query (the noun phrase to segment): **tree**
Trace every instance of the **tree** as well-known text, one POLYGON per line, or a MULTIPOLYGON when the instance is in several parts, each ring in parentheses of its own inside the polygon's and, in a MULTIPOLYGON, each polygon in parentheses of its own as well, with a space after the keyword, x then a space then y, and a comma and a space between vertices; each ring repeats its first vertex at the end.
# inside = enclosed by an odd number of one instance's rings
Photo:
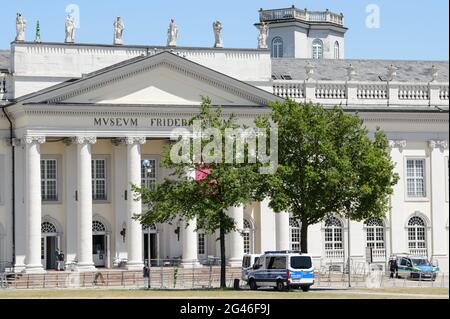
MULTIPOLYGON (((272 105, 271 119, 278 126, 279 164, 276 175, 268 175, 262 187, 271 199, 269 206, 276 212, 290 212, 301 221, 301 251, 307 253, 307 234, 308 226, 322 221, 334 213, 356 221, 366 220, 371 217, 382 218, 389 209, 389 197, 399 177, 393 171, 394 165, 391 160, 388 149, 388 142, 383 132, 378 128, 371 139, 362 119, 358 115, 347 114, 339 107, 328 109, 310 103, 300 104, 290 100, 272 105)), ((260 118, 258 122, 260 126, 270 126, 269 118, 260 118)))
POLYGON ((231 130, 236 132, 246 128, 239 125, 234 114, 224 120, 221 107, 213 109, 208 98, 204 98, 201 105, 199 114, 193 117, 189 122, 190 126, 197 125, 201 128, 202 133, 200 137, 193 134, 188 138, 180 136, 176 143, 166 148, 163 157, 162 166, 173 170, 172 175, 152 189, 134 186, 133 190, 141 197, 143 204, 147 204, 148 210, 136 218, 146 225, 169 222, 176 218, 180 218, 187 222, 195 218, 197 222, 197 228, 208 234, 212 234, 219 230, 219 235, 221 259, 221 287, 226 287, 225 234, 237 230, 235 221, 225 213, 230 208, 261 200, 262 198, 255 190, 261 178, 260 170, 262 164, 248 163, 249 149, 245 148, 243 153, 237 148, 236 140, 231 140, 234 156, 230 162, 223 160, 226 156, 226 147, 222 147, 231 130), (200 143, 202 152, 199 157, 195 149, 196 142, 200 143), (187 177, 194 172, 202 172, 202 178, 187 177))

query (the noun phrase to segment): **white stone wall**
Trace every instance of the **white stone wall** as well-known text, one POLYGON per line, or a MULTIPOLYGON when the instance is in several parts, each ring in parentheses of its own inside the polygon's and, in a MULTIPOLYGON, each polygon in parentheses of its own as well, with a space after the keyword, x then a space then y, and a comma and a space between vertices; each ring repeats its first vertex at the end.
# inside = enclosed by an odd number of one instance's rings
MULTIPOLYGON (((407 230, 406 226, 409 218, 418 213, 427 222, 427 245, 429 256, 438 260, 442 270, 448 273, 448 211, 449 207, 448 188, 448 170, 446 166, 449 155, 448 149, 431 148, 428 141, 412 139, 405 134, 406 145, 401 152, 393 150, 392 154, 400 180, 392 197, 392 209, 385 218, 385 246, 387 255, 408 252, 407 230), (407 198, 405 194, 405 160, 411 157, 426 158, 427 197, 419 200, 407 198)), ((57 203, 42 203, 42 217, 53 219, 61 230, 61 247, 66 253, 69 261, 76 253, 76 232, 74 220, 73 195, 76 173, 72 149, 61 142, 46 143, 41 146, 41 154, 42 158, 55 157, 61 159, 60 178, 64 181, 58 190, 61 197, 57 203)), ((91 148, 93 155, 107 155, 110 167, 108 176, 109 196, 107 203, 93 203, 93 216, 101 216, 111 232, 110 263, 117 257, 126 258, 127 253, 126 248, 119 233, 123 222, 123 190, 125 186, 123 176, 123 154, 107 140, 101 140, 91 148)), ((245 207, 244 218, 251 219, 255 227, 253 248, 255 253, 276 249, 277 242, 276 225, 278 216, 267 207, 267 203, 264 202, 245 207)), ((10 176, 7 172, 10 166, 10 147, 3 142, 0 148, 0 170, 5 178, 1 178, 2 198, 0 206, 0 220, 4 233, 2 239, 2 258, 9 261, 11 257, 11 225, 9 188, 10 176)), ((23 200, 24 174, 23 147, 18 147, 16 151, 16 233, 17 266, 23 265, 26 251, 24 232, 24 209, 23 200)), ((177 225, 157 225, 160 232, 160 258, 178 258, 182 254, 181 237, 179 241, 175 232, 177 225)), ((351 256, 353 260, 365 261, 366 234, 363 223, 352 221, 350 226, 351 246, 351 256)), ((309 227, 308 251, 314 258, 318 267, 324 256, 324 224, 317 224, 309 227)), ((150 141, 142 147, 142 155, 159 155, 162 149, 163 141, 150 141)), ((207 241, 208 255, 217 255, 218 251, 214 240, 215 236, 209 236, 207 241)), ((444 131, 441 135, 432 134, 436 140, 448 140, 448 136, 444 131)), ((347 223, 344 219, 344 248, 347 249, 347 223)), ((165 176, 167 172, 161 171, 160 178, 165 176)))
MULTIPOLYGON (((427 223, 427 246, 430 256, 438 259, 442 270, 448 272, 448 213, 449 207, 447 162, 449 154, 448 145, 442 149, 430 146, 430 141, 449 141, 448 118, 445 114, 381 113, 361 113, 369 130, 374 131, 376 126, 380 126, 387 134, 389 140, 407 142, 402 149, 392 149, 391 154, 401 179, 391 200, 392 208, 385 218, 385 245, 387 254, 408 252, 406 223, 412 215, 419 213, 427 223), (410 157, 421 157, 426 159, 427 198, 413 200, 405 196, 405 160, 410 157)), ((139 47, 81 46, 66 46, 59 44, 13 44, 16 97, 139 55, 147 50, 139 47)), ((124 191, 127 187, 126 176, 126 151, 124 146, 115 146, 108 140, 99 140, 92 148, 93 156, 105 156, 108 160, 108 201, 101 203, 93 202, 93 216, 103 219, 110 235, 109 264, 113 265, 115 259, 127 259, 127 247, 119 233, 127 217, 124 191)), ((76 146, 68 146, 61 141, 54 143, 47 142, 41 146, 41 156, 54 156, 60 159, 61 168, 60 199, 57 203, 42 203, 42 216, 55 220, 61 231, 61 247, 66 253, 67 261, 73 260, 77 252, 77 204, 74 198, 77 182, 77 169, 76 146)), ((43 113, 34 113, 28 105, 26 113, 10 107, 16 116, 16 135, 20 137, 27 133, 41 133, 47 136, 58 137, 84 132, 88 132, 100 137, 122 136, 149 133, 149 127, 92 129, 93 112, 102 113, 102 109, 76 107, 65 114, 50 105, 43 113)), ((270 59, 268 51, 246 50, 197 50, 180 48, 175 50, 201 64, 263 88, 270 86, 270 59)), ((0 222, 4 235, 0 240, 0 259, 10 260, 12 256, 11 181, 11 147, 4 141, 9 135, 9 124, 0 112, 0 222)), ((255 253, 276 249, 283 240, 280 234, 289 234, 289 227, 279 229, 278 224, 285 222, 268 208, 267 201, 246 206, 243 217, 251 219, 254 224, 253 247, 255 253)), ((17 146, 16 151, 16 228, 16 266, 19 271, 25 266, 26 260, 25 169, 25 152, 23 146, 17 146)), ((334 55, 334 41, 340 37, 331 33, 311 34, 308 39, 293 26, 283 28, 274 28, 270 34, 269 41, 278 34, 283 37, 286 52, 295 56, 304 52, 312 53, 311 45, 313 37, 322 37, 330 48, 323 53, 334 55), (309 47, 306 51, 297 51, 303 47, 309 47)), ((172 225, 158 225, 161 258, 173 258, 182 256, 183 235, 178 238, 175 229, 184 227, 175 220, 172 225)), ((352 221, 350 227, 351 258, 363 262, 365 257, 366 235, 363 223, 352 221)), ((309 252, 319 266, 324 256, 323 224, 309 226, 309 252)), ((150 139, 141 149, 142 156, 157 156, 161 154, 164 142, 150 139)), ((216 236, 212 235, 207 238, 208 255, 218 255, 216 236)), ((175 106, 172 110, 183 117, 188 116, 192 110, 175 106)), ((263 110, 245 109, 246 121, 254 114, 263 110)), ((344 247, 347 251, 347 224, 344 220, 344 247)), ((160 137, 167 135, 167 131, 155 129, 155 136, 160 137)), ((148 107, 147 117, 157 109, 148 107)), ((139 112, 140 108, 130 108, 128 112, 139 112)), ((161 170, 160 179, 167 175, 167 171, 161 170)), ((116 90, 110 88, 103 93, 107 95, 116 90)), ((178 95, 187 94, 187 89, 180 90, 178 95)), ((190 85, 202 85, 191 80, 190 85)), ((403 102, 403 106, 408 106, 409 100, 403 102)), ((326 100, 333 104, 337 100, 326 100)), ((113 110, 119 112, 120 105, 113 110)), ((343 41, 340 48, 343 55, 343 41)))
POLYGON ((267 44, 270 49, 272 49, 272 45, 274 38, 279 37, 283 40, 283 58, 291 58, 295 57, 295 34, 296 26, 274 25, 269 27, 269 35, 267 40, 267 44))
POLYGON ((306 58, 313 58, 313 53, 312 44, 315 39, 320 39, 323 43, 323 59, 334 59, 334 45, 336 41, 339 42, 340 50, 340 59, 343 59, 345 57, 344 50, 344 42, 345 44, 344 38, 341 33, 331 30, 311 30, 308 37, 307 46, 309 50, 308 55, 307 53, 306 58))
MULTIPOLYGON (((75 45, 53 44, 13 43, 11 47, 14 79, 13 90, 15 98, 65 81, 71 78, 78 78, 85 74, 101 69, 138 56, 162 52, 163 48, 102 46, 98 45, 75 45)), ((262 88, 267 88, 267 82, 271 77, 271 67, 270 54, 268 50, 243 50, 174 48, 174 53, 212 69, 262 88)))
POLYGON ((288 23, 284 22, 271 25, 269 31, 269 35, 267 43, 270 48, 272 48, 272 42, 274 38, 279 37, 283 38, 283 58, 301 58, 305 59, 312 58, 312 44, 315 39, 320 39, 323 43, 323 59, 334 59, 334 45, 337 40, 340 46, 340 59, 345 58, 345 43, 343 34, 330 28, 314 28, 308 29, 305 25, 294 22, 288 23))

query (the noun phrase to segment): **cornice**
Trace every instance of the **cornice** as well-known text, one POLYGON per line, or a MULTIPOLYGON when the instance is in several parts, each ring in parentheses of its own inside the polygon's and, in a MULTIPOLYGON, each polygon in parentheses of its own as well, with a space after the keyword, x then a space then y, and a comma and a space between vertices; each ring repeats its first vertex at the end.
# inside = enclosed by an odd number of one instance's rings
MULTIPOLYGON (((28 109, 21 112, 16 113, 16 117, 18 117, 17 115, 36 116, 71 116, 75 117, 86 116, 122 116, 145 117, 190 117, 199 113, 195 110, 182 112, 178 111, 174 111, 172 112, 168 111, 164 112, 158 111, 109 111, 91 110, 93 111, 85 110, 62 110, 28 109)), ((253 117, 260 114, 266 114, 270 111, 267 108, 267 112, 261 112, 261 108, 258 111, 241 113, 237 110, 233 111, 232 110, 226 111, 224 110, 222 114, 225 115, 235 114, 241 117, 253 117)))

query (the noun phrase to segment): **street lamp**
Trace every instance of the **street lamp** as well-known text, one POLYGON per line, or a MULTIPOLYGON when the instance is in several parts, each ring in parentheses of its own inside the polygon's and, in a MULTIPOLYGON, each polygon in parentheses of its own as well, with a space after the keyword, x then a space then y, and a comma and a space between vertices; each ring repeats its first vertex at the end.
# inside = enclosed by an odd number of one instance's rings
POLYGON ((146 171, 147 175, 151 173, 152 172, 151 161, 147 159, 145 159, 144 161, 143 159, 142 165, 145 167, 146 171))

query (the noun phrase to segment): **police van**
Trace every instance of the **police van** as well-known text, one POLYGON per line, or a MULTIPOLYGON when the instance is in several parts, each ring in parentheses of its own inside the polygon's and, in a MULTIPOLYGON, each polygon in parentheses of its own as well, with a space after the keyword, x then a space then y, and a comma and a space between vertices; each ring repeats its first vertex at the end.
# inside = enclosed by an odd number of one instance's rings
POLYGON ((429 279, 435 281, 440 268, 436 265, 433 265, 428 259, 427 257, 421 256, 413 256, 405 254, 399 254, 392 257, 392 258, 396 259, 398 269, 397 272, 396 277, 401 277, 413 279, 421 279, 419 280, 429 279))
POLYGON ((251 290, 255 290, 261 287, 273 287, 280 291, 292 288, 300 288, 304 291, 308 291, 314 283, 314 270, 311 257, 296 251, 267 251, 257 259, 251 270, 246 273, 246 280, 251 290))
POLYGON ((261 255, 259 254, 245 254, 243 257, 242 265, 241 278, 243 281, 247 281, 248 277, 248 273, 253 270, 253 265, 258 261, 261 255))

